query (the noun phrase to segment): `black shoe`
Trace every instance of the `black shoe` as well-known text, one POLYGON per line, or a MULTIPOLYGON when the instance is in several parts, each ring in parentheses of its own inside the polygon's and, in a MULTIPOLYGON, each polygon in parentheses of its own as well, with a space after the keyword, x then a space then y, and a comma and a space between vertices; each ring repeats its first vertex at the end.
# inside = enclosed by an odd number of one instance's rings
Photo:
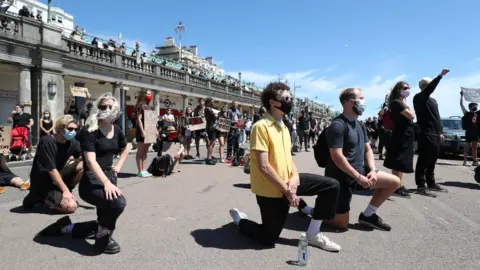
POLYGON ((300 214, 304 216, 308 216, 307 214, 302 211, 306 206, 308 206, 306 202, 302 199, 300 199, 299 206, 297 208, 300 214))
POLYGON ((437 184, 431 184, 433 185, 428 185, 428 189, 435 192, 446 192, 444 193, 448 192, 448 190, 444 188, 437 184))
POLYGON ((105 235, 100 237, 96 237, 95 242, 95 247, 100 251, 106 254, 115 254, 120 252, 120 245, 112 238, 110 234, 105 235))
POLYGON ((379 160, 383 160, 384 158, 383 159, 383 154, 380 153, 379 156, 379 160))
POLYGON ((296 154, 292 152, 291 154, 292 156, 296 156, 296 154))
POLYGON ((406 190, 404 186, 401 186, 401 187, 397 189, 394 193, 394 195, 395 195, 406 198, 411 198, 411 197, 410 193, 406 190))
POLYGON ((426 186, 418 186, 416 193, 417 194, 421 195, 435 198, 436 196, 437 198, 437 195, 428 189, 427 188, 426 186))
POLYGON ((216 162, 212 159, 207 159, 206 162, 207 165, 216 165, 216 162))
POLYGON ((386 231, 391 231, 391 227, 387 224, 383 222, 383 220, 376 214, 371 215, 373 216, 368 217, 361 213, 358 218, 359 224, 360 224, 376 229, 386 231))
POLYGON ((62 228, 73 223, 71 221, 69 217, 70 216, 66 216, 61 218, 54 223, 48 226, 38 233, 39 236, 61 236, 62 234, 61 232, 62 228))

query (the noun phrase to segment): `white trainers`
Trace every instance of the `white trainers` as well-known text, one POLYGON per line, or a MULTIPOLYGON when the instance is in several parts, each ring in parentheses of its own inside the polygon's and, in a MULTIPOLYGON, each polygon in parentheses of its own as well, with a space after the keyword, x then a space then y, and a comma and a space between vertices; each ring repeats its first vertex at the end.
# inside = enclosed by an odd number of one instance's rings
POLYGON ((246 214, 242 212, 235 208, 229 210, 231 216, 233 220, 236 225, 239 225, 240 220, 242 219, 246 219, 248 218, 246 214))
POLYGON ((315 236, 307 235, 308 243, 309 245, 314 246, 327 251, 334 252, 339 252, 342 248, 337 244, 333 242, 326 236, 321 233, 316 234, 315 236))

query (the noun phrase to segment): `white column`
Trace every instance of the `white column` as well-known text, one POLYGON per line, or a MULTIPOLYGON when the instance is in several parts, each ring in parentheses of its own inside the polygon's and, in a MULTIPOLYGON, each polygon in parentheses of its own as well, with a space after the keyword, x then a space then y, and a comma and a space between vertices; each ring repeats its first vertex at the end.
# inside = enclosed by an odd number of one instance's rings
POLYGON ((30 69, 31 68, 22 66, 20 67, 19 84, 19 103, 23 105, 25 105, 24 111, 31 114, 31 102, 32 104, 31 95, 31 76, 30 69))
POLYGON ((157 116, 161 115, 160 114, 160 91, 152 90, 153 94, 154 108, 155 111, 157 116))
POLYGON ((189 101, 188 96, 185 95, 181 97, 183 97, 183 112, 185 112, 189 105, 189 101))

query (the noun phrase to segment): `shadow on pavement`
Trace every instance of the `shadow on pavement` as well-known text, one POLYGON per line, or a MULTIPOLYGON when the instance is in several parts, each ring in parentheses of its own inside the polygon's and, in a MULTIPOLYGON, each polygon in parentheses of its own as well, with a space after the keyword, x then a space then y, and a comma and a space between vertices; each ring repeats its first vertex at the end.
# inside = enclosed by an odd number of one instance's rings
POLYGON ((37 243, 42 245, 46 245, 54 247, 67 249, 73 252, 75 252, 81 255, 88 256, 97 256, 103 253, 97 250, 96 250, 94 245, 89 244, 85 239, 73 239, 70 237, 65 236, 61 237, 43 237, 38 235, 34 237, 33 241, 37 243))
MULTIPOLYGON (((304 215, 298 212, 293 212, 295 213, 290 213, 284 226, 285 230, 286 229, 297 231, 307 231, 311 218, 304 215)), ((373 231, 373 229, 369 227, 358 224, 349 224, 347 229, 340 229, 333 226, 325 222, 322 222, 321 231, 322 232, 341 233, 345 232, 349 230, 368 231, 373 231)))
POLYGON ((119 172, 118 174, 118 178, 130 178, 138 176, 136 175, 138 174, 131 173, 127 173, 119 172))
POLYGON ((237 184, 232 185, 237 188, 250 189, 251 189, 251 184, 241 183, 237 184))
POLYGON ((480 185, 475 183, 465 182, 452 181, 448 181, 443 183, 438 183, 443 186, 456 187, 470 189, 476 190, 480 190, 480 185))
POLYGON ((64 215, 46 205, 37 205, 39 206, 35 206, 33 209, 29 210, 26 210, 22 207, 24 206, 18 206, 11 209, 10 210, 11 213, 24 214, 37 214, 56 215, 64 215))
MULTIPOLYGON (((274 248, 260 245, 249 239, 241 235, 238 230, 238 225, 237 227, 234 223, 230 223, 216 229, 199 229, 191 232, 192 237, 195 239, 196 243, 203 247, 212 248, 234 250, 238 250, 251 249, 256 250, 269 249, 274 248)), ((276 244, 293 246, 297 246, 299 240, 293 239, 279 238, 276 244)))

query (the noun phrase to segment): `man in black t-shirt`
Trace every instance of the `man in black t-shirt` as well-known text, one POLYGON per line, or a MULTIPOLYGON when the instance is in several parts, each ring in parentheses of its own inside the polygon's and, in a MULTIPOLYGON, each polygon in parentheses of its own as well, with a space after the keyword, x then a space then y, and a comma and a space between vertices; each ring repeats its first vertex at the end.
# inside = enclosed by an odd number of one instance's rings
POLYGON ((310 126, 308 138, 310 141, 311 139, 312 145, 315 145, 315 140, 316 132, 317 122, 313 117, 313 112, 309 112, 309 122, 310 126))
MULTIPOLYGON (((158 149, 157 156, 161 157, 161 159, 166 158, 170 159, 170 162, 167 162, 169 168, 163 168, 164 171, 173 171, 175 167, 176 172, 180 172, 177 165, 182 161, 185 156, 184 150, 186 150, 177 135, 177 130, 172 125, 165 130, 166 136, 162 138, 157 141, 158 145, 158 149)), ((166 176, 165 173, 161 175, 166 176)))
POLYGON ((206 101, 206 107, 204 113, 205 113, 206 125, 206 131, 208 135, 207 151, 207 155, 206 164, 209 165, 216 165, 216 162, 212 159, 214 145, 217 138, 217 131, 214 126, 216 121, 217 121, 217 113, 213 111, 213 107, 214 103, 213 98, 207 96, 206 101))
POLYGON ((464 151, 464 160, 463 165, 467 167, 467 161, 469 154, 470 146, 472 150, 472 157, 473 161, 472 166, 478 166, 477 155, 478 132, 477 127, 477 123, 478 111, 477 113, 478 103, 471 103, 468 105, 469 111, 466 110, 463 104, 463 89, 460 93, 461 97, 460 98, 460 106, 464 115, 462 119, 467 125, 465 131, 465 137, 466 143, 464 151))
POLYGON ((55 134, 50 136, 45 136, 40 139, 35 157, 33 161, 32 168, 30 175, 31 185, 30 192, 25 198, 23 202, 23 206, 26 210, 33 208, 36 203, 44 203, 50 206, 56 210, 63 213, 74 213, 77 207, 77 203, 72 191, 79 182, 83 174, 83 166, 81 160, 81 152, 80 143, 75 139, 77 124, 73 116, 69 115, 64 115, 57 120, 55 124, 55 134))
POLYGON ((20 104, 17 104, 9 117, 8 116, 7 122, 9 123, 13 123, 13 128, 18 127, 24 127, 28 128, 28 143, 27 143, 29 151, 27 155, 27 159, 31 159, 32 157, 31 153, 32 149, 32 134, 31 129, 34 123, 32 116, 28 113, 24 113, 24 106, 20 104))
POLYGON ((437 101, 430 96, 436 88, 442 77, 449 73, 450 69, 443 69, 440 75, 434 79, 424 78, 419 82, 420 93, 416 94, 413 99, 414 109, 417 116, 417 123, 420 130, 420 135, 418 139, 418 149, 419 153, 415 171, 415 179, 417 186, 417 194, 433 197, 436 197, 436 194, 430 191, 446 192, 446 189, 436 184, 434 172, 440 149, 440 141, 443 140, 441 119, 440 118, 437 101))
POLYGON ((299 137, 300 145, 300 149, 298 150, 301 150, 302 144, 304 142, 305 151, 309 153, 308 147, 309 149, 309 142, 308 138, 310 129, 310 123, 309 119, 306 115, 304 110, 300 111, 300 116, 298 120, 299 122, 298 126, 297 131, 299 137))
MULTIPOLYGON (((195 142, 197 154, 196 155, 196 159, 200 159, 199 147, 200 143, 200 139, 203 138, 205 139, 207 150, 208 148, 208 139, 206 135, 206 131, 207 130, 203 129, 201 130, 197 130, 194 132, 195 136, 195 142)), ((197 117, 204 117, 205 115, 205 99, 203 98, 199 98, 199 104, 194 110, 194 116, 197 117)))

